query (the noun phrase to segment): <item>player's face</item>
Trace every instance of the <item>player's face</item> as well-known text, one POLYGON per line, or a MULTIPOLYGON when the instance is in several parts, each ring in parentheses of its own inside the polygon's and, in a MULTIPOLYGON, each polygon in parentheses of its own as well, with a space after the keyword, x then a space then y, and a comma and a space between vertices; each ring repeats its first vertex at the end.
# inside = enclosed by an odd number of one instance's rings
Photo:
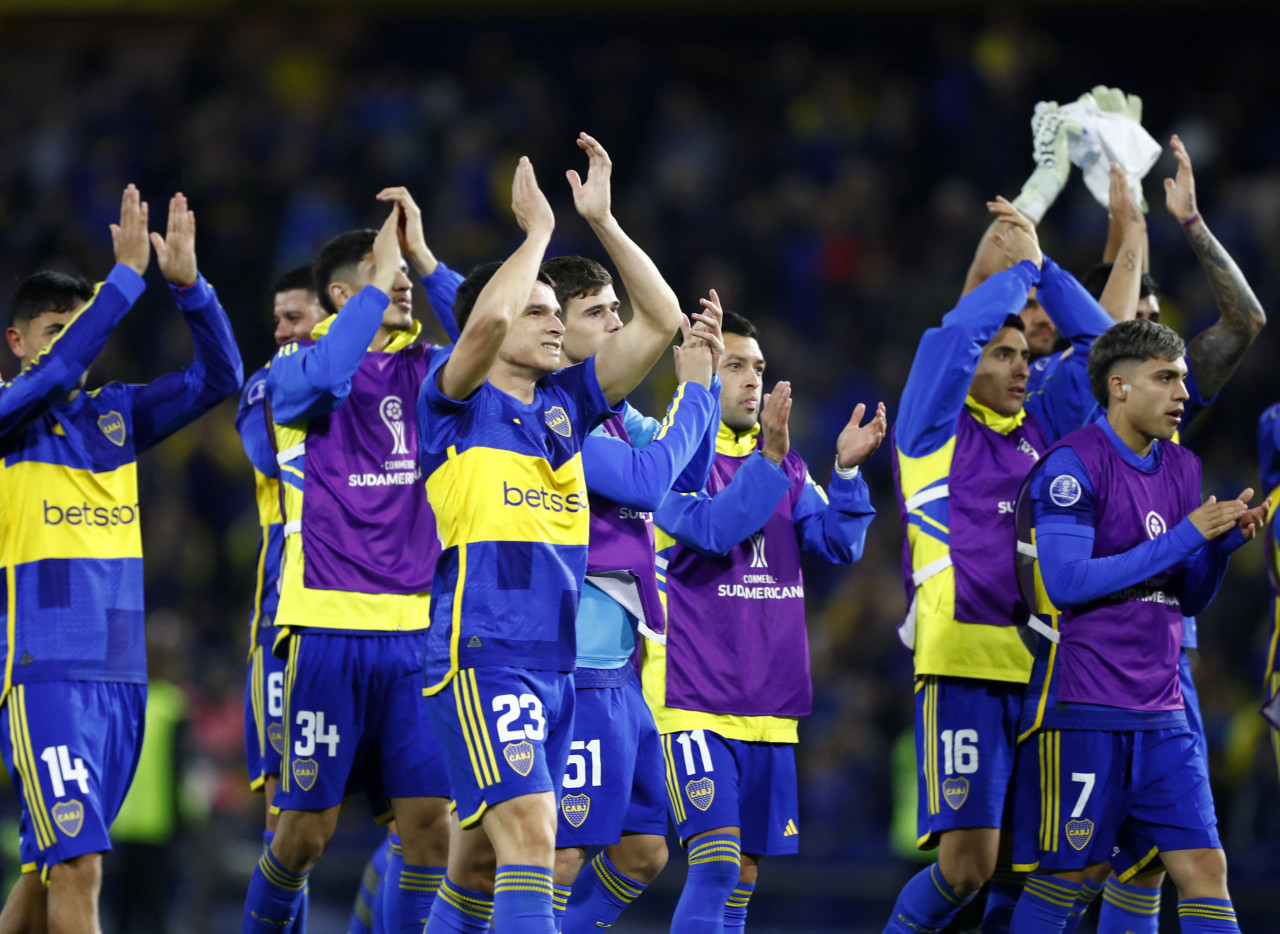
POLYGON ((1159 301, 1156 295, 1152 294, 1139 299, 1136 312, 1136 318, 1144 320, 1149 320, 1159 323, 1161 315, 1159 305, 1159 301))
POLYGON ((563 353, 567 363, 572 364, 578 363, 596 354, 610 336, 622 329, 623 325, 618 313, 620 305, 614 288, 611 283, 590 296, 569 299, 564 308, 562 318, 564 326, 563 353))
MULTIPOLYGON (((23 372, 67 325, 78 309, 65 312, 45 311, 18 327, 8 327, 6 335, 11 351, 20 362, 23 372)), ((87 371, 81 375, 77 385, 83 387, 87 379, 87 371)))
POLYGON ((1025 342, 1034 360, 1052 353, 1059 334, 1054 324, 1036 297, 1036 289, 1029 290, 1027 303, 1020 314, 1025 327, 1025 342))
POLYGON ((721 411, 722 421, 737 433, 750 430, 757 422, 762 401, 762 390, 765 361, 756 339, 726 332, 723 336, 725 347, 718 369, 721 385, 721 411))
POLYGON ((1126 379, 1129 386, 1123 402, 1124 415, 1137 431, 1147 437, 1159 440, 1169 440, 1180 426, 1185 402, 1190 397, 1184 385, 1188 367, 1181 358, 1173 360, 1152 359, 1137 365, 1126 379))
MULTIPOLYGON (((407 264, 402 257, 399 261, 399 270, 389 293, 391 301, 384 313, 382 327, 392 330, 408 331, 413 327, 412 306, 412 282, 409 277, 407 264)), ((362 259, 357 268, 354 294, 372 282, 375 269, 374 257, 371 250, 362 259)))
POLYGON ((279 347, 291 341, 309 338, 312 330, 326 315, 313 292, 305 289, 289 289, 275 294, 274 299, 273 315, 275 324, 274 339, 279 347))
POLYGON ((536 282, 525 308, 510 326, 500 352, 500 357, 513 366, 538 371, 545 375, 563 368, 567 363, 562 354, 565 330, 559 306, 551 287, 541 282, 536 282))
POLYGON ((1000 414, 1008 416, 1016 415, 1022 408, 1025 400, 1031 355, 1022 332, 1012 327, 1005 327, 985 346, 968 391, 978 402, 1000 414))

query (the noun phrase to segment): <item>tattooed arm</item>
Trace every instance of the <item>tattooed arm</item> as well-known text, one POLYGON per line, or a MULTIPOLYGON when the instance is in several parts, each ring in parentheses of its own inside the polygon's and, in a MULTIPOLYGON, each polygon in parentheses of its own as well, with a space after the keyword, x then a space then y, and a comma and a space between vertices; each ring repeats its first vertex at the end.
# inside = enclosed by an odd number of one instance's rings
POLYGON ((1113 253, 1110 234, 1105 262, 1111 262, 1112 266, 1105 288, 1097 300, 1115 322, 1133 319, 1137 314, 1142 277, 1146 269, 1147 239, 1146 219, 1119 165, 1112 162, 1110 194, 1110 230, 1118 232, 1113 253))
POLYGON ((1185 228, 1189 241, 1206 274, 1219 311, 1219 319, 1194 339, 1188 349, 1188 365, 1195 373, 1201 393, 1207 398, 1219 392, 1266 322, 1265 313, 1238 266, 1210 231, 1198 212, 1191 161, 1182 142, 1175 134, 1170 142, 1178 163, 1176 178, 1164 180, 1167 209, 1185 228))

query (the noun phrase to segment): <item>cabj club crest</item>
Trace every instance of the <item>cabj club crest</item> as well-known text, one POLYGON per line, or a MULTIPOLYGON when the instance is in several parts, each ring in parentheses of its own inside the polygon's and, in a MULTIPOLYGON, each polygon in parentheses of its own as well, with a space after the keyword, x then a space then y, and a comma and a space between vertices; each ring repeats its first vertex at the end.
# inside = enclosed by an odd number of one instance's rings
POLYGON ((283 754, 284 748, 284 737, 282 724, 278 722, 272 722, 268 724, 266 734, 271 747, 279 754, 283 754))
POLYGON ((291 769, 294 779, 303 791, 310 791, 318 776, 318 764, 316 760, 308 758, 309 759, 294 759, 291 769))
POLYGON ((1094 828, 1093 821, 1086 819, 1068 821, 1065 826, 1066 839, 1075 850, 1080 851, 1084 849, 1090 841, 1094 828))
POLYGON ((589 796, 579 794, 577 795, 565 795, 561 801, 561 809, 566 820, 575 828, 580 827, 585 821, 588 816, 591 802, 589 796))
POLYGON ((533 747, 529 741, 525 740, 520 742, 508 744, 503 748, 503 756, 512 769, 522 776, 528 776, 533 768, 535 755, 533 747))
POLYGON ((689 781, 685 787, 687 797, 693 805, 703 811, 707 811, 713 802, 715 789, 713 780, 706 777, 689 781))
POLYGON ((120 413, 111 411, 100 416, 97 421, 98 426, 105 436, 115 445, 123 447, 126 433, 124 420, 120 413))
POLYGON ((544 415, 546 424, 552 431, 561 436, 567 438, 571 437, 572 432, 570 419, 564 409, 557 405, 545 411, 544 415))
POLYGON ((69 837, 76 837, 83 826, 84 810, 80 801, 74 799, 64 802, 57 802, 51 810, 52 818, 60 830, 69 837))
POLYGON ((944 800, 954 810, 958 810, 964 803, 969 792, 969 783, 967 779, 959 777, 953 777, 945 780, 942 784, 942 792, 944 800))

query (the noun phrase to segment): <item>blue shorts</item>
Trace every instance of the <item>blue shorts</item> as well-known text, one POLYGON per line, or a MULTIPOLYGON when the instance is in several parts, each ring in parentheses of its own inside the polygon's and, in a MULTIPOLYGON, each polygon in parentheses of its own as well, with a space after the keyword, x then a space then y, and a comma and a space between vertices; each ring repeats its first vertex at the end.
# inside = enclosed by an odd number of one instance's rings
POLYGON ((1002 828, 1014 772, 1018 723, 1025 686, 1003 682, 929 675, 917 680, 915 733, 918 768, 918 845, 922 850, 937 846, 939 833, 961 828, 1002 828))
MULTIPOLYGON (((1110 859, 1114 872, 1126 880, 1162 870, 1162 866, 1157 855, 1158 849, 1150 835, 1141 826, 1135 826, 1125 833, 1115 843, 1110 859)), ((1209 782, 1207 741, 1196 688, 1192 679, 1189 660, 1185 649, 1180 653, 1179 674, 1188 726, 1196 741, 1194 763, 1202 774, 1204 783, 1208 787, 1209 782)))
POLYGON ((572 674, 493 666, 459 670, 445 689, 426 698, 426 706, 444 751, 455 806, 463 828, 476 827, 488 807, 518 796, 547 792, 558 796, 573 736, 575 694, 572 674))
POLYGON ((0 740, 4 761, 22 802, 20 822, 20 852, 23 871, 39 871, 46 880, 49 867, 78 856, 112 850, 108 831, 124 800, 135 772, 142 745, 147 690, 145 685, 102 682, 53 681, 14 685, 0 711, 0 740))
POLYGON ((725 827, 737 827, 740 831, 742 852, 757 856, 795 854, 798 850, 798 793, 794 744, 751 742, 728 739, 709 730, 700 729, 663 735, 662 740, 667 773, 667 792, 681 844, 699 834, 725 827))
POLYGON ((1123 882, 1142 872, 1159 851, 1199 848, 1220 848, 1211 794, 1193 733, 1185 727, 1142 731, 1040 730, 1024 743, 1019 759, 1016 791, 1018 820, 1014 827, 1013 867, 1018 871, 1065 872, 1112 860, 1115 845, 1131 851, 1140 839, 1148 842, 1149 853, 1119 874, 1123 882))
POLYGON ((245 696, 245 725, 246 757, 251 790, 261 790, 268 776, 279 776, 284 745, 283 713, 284 697, 285 662, 272 654, 270 650, 260 645, 255 648, 250 660, 245 696))
POLYGON ((449 785, 442 755, 422 703, 421 632, 350 635, 308 630, 288 636, 284 699, 285 738, 280 784, 272 806, 281 810, 321 810, 340 805, 348 791, 365 788, 376 816, 387 817, 387 798, 449 797, 449 785))
POLYGON ((619 842, 624 832, 665 836, 667 828, 667 804, 662 746, 653 717, 644 699, 639 680, 634 676, 619 687, 576 689, 573 739, 564 776, 556 843, 557 848, 609 845, 619 842))

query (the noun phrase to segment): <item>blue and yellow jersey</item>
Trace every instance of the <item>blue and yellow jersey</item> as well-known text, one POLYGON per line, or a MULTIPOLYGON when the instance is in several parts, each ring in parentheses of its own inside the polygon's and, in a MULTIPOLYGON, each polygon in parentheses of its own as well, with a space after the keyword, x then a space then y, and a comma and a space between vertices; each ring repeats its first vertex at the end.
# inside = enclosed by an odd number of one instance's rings
MULTIPOLYGON (((1264 680, 1264 695, 1267 701, 1264 711, 1275 728, 1280 730, 1280 550, 1277 546, 1276 523, 1274 518, 1280 499, 1280 402, 1269 407, 1260 418, 1257 435, 1262 485, 1272 500, 1272 519, 1264 529, 1268 580, 1271 589, 1270 612, 1270 630, 1267 643, 1264 680)), ((1278 764, 1280 764, 1280 741, 1276 746, 1278 764)))
POLYGON ((265 365, 249 377, 240 395, 236 426, 245 452, 254 470, 256 502, 259 520, 259 539, 255 572, 253 600, 250 617, 249 653, 259 644, 270 649, 275 636, 273 624, 279 597, 278 582, 283 548, 283 520, 281 515, 276 457, 269 432, 265 410, 266 369, 265 365))
POLYGON ((426 659, 427 693, 439 692, 460 668, 497 665, 534 670, 573 671, 576 650, 575 619, 587 564, 590 513, 580 451, 585 437, 596 424, 615 412, 599 387, 593 359, 553 374, 540 381, 528 405, 486 382, 466 401, 446 398, 436 382, 447 353, 435 362, 419 394, 418 409, 421 464, 442 550, 435 572, 426 659))
POLYGON ((135 456, 192 421, 238 388, 244 374, 229 324, 213 291, 204 280, 174 293, 194 336, 194 364, 144 385, 111 384, 64 399, 92 357, 73 356, 95 340, 99 349, 114 325, 143 290, 141 277, 118 265, 90 302, 28 369, 0 389, 0 435, 4 456, 0 479, 0 506, 3 522, 5 692, 14 684, 53 680, 146 682, 142 556, 135 456), (24 406, 33 391, 45 401, 42 407, 24 406), (24 407, 20 419, 6 418, 14 405, 24 407))

